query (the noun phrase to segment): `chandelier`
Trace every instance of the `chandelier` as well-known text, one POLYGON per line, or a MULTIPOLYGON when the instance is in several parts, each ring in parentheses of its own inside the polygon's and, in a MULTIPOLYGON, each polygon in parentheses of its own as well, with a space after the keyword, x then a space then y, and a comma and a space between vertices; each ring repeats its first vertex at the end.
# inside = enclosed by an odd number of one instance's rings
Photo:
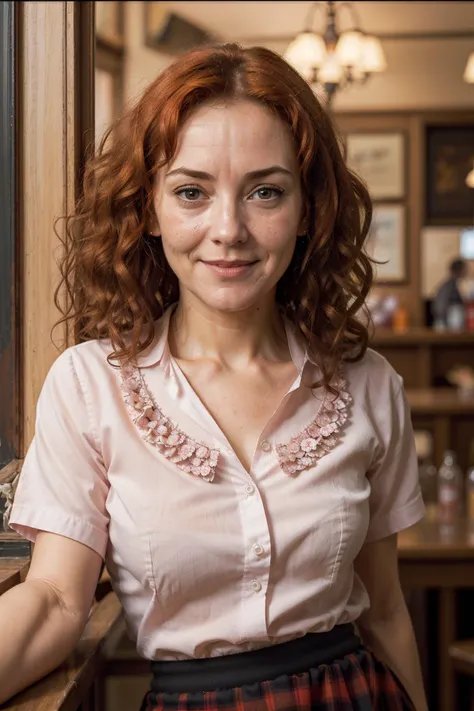
POLYGON ((359 19, 353 4, 348 2, 330 3, 314 2, 309 10, 304 31, 298 34, 288 47, 284 55, 286 60, 311 84, 316 93, 330 101, 335 92, 353 83, 363 83, 374 73, 383 72, 386 68, 386 60, 380 40, 376 36, 367 34, 361 29, 359 19), (315 11, 325 11, 325 29, 321 32, 314 32, 313 27, 315 11), (339 16, 346 10, 351 17, 351 28, 339 32, 339 16))

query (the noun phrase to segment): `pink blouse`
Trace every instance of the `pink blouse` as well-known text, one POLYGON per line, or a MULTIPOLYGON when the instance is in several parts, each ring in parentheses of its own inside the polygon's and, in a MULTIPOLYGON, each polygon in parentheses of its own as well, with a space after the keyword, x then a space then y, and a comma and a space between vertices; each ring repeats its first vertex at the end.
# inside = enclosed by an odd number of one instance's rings
POLYGON ((167 346, 171 308, 157 324, 157 337, 152 347, 138 359, 139 369, 119 370, 106 361, 111 346, 105 341, 90 341, 67 349, 54 363, 46 379, 37 406, 36 433, 25 460, 10 517, 11 527, 33 542, 38 530, 50 531, 84 543, 104 557, 117 595, 123 604, 129 632, 144 658, 169 660, 224 655, 278 643, 357 619, 370 602, 352 564, 362 545, 400 531, 423 518, 424 508, 419 486, 412 428, 401 380, 384 358, 369 349, 362 362, 344 365, 337 399, 321 388, 313 394, 302 382, 302 374, 317 377, 317 370, 287 323, 287 338, 298 376, 262 432, 249 473, 244 469, 225 436, 184 377, 167 346))

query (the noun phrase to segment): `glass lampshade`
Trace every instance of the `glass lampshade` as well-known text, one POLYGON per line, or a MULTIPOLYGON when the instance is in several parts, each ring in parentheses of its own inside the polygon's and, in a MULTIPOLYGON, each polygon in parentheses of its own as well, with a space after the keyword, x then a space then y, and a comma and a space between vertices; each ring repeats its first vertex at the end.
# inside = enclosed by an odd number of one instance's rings
POLYGON ((323 38, 319 35, 310 31, 306 31, 299 34, 289 45, 284 55, 285 59, 299 72, 308 80, 312 80, 313 70, 321 66, 327 54, 326 46, 323 38))
POLYGON ((464 71, 463 78, 467 83, 474 83, 474 52, 472 52, 469 57, 464 71))
POLYGON ((323 84, 338 84, 341 82, 343 75, 343 68, 335 51, 328 53, 318 72, 318 81, 323 84))
POLYGON ((342 33, 339 38, 335 49, 339 62, 342 67, 355 67, 359 65, 361 61, 363 53, 363 44, 364 38, 361 32, 357 30, 350 30, 342 33))
POLYGON ((377 37, 369 35, 363 36, 362 47, 361 67, 363 71, 370 74, 385 71, 387 67, 387 64, 384 51, 381 42, 377 37))
POLYGON ((473 168, 468 174, 465 179, 465 181, 466 185, 470 188, 474 188, 474 165, 473 163, 473 168))

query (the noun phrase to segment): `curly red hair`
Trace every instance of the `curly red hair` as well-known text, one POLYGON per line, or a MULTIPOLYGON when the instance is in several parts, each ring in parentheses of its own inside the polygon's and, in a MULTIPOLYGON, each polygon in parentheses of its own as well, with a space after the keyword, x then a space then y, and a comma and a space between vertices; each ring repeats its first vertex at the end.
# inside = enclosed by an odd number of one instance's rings
POLYGON ((346 167, 339 140, 330 118, 307 83, 275 52, 259 47, 245 49, 234 43, 220 46, 200 48, 186 54, 167 67, 146 90, 137 103, 114 123, 102 140, 96 154, 86 164, 82 197, 74 214, 68 218, 64 254, 61 266, 62 281, 55 298, 60 309, 62 287, 68 292, 61 322, 72 321, 77 339, 109 338, 113 348, 110 359, 131 360, 150 345, 154 336, 153 323, 179 296, 179 285, 164 256, 161 241, 148 235, 147 226, 151 214, 154 181, 157 171, 174 157, 181 126, 192 110, 211 99, 249 99, 262 103, 290 127, 297 147, 308 232, 307 237, 298 239, 292 262, 277 286, 277 301, 284 313, 297 327, 322 371, 321 383, 327 386, 343 360, 358 360, 366 353, 368 330, 358 315, 363 307, 373 279, 371 260, 363 251, 373 212, 366 186, 346 167))

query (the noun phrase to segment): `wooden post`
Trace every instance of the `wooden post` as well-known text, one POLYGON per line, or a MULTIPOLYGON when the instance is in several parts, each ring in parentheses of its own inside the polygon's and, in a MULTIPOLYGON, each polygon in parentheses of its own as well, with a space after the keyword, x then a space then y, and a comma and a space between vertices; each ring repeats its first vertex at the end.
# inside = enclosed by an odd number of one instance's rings
POLYGON ((58 329, 55 335, 56 347, 50 340, 51 329, 60 316, 54 305, 53 296, 59 277, 57 263, 62 247, 59 237, 64 238, 64 222, 58 224, 58 237, 54 230, 55 219, 71 212, 80 191, 80 176, 86 145, 93 142, 93 109, 94 27, 92 2, 20 2, 19 25, 20 65, 18 83, 20 114, 19 142, 20 150, 20 201, 19 210, 21 245, 21 300, 22 322, 21 335, 23 439, 21 448, 24 455, 34 433, 36 402, 47 372, 62 348, 73 341, 65 328, 58 329))

